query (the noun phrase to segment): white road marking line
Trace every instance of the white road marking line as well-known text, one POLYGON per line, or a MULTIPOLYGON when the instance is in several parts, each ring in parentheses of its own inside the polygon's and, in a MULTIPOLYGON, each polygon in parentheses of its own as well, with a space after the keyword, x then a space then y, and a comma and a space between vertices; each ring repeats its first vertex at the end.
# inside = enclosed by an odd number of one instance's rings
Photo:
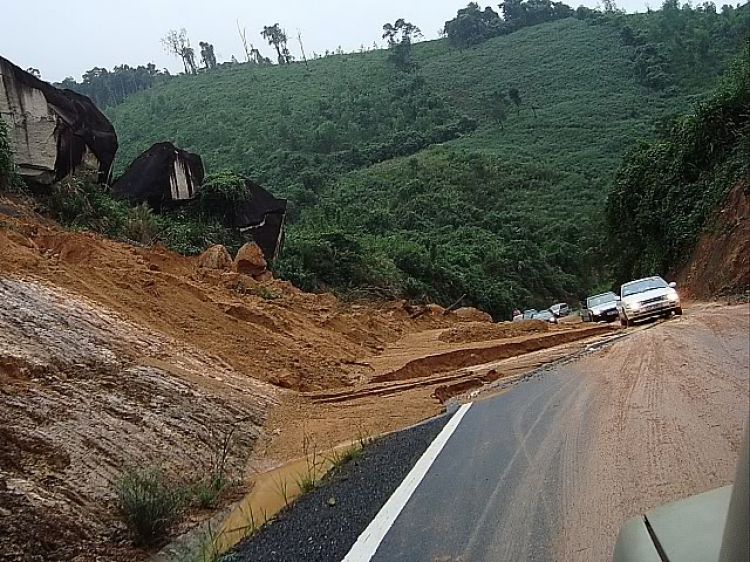
POLYGON ((461 406, 441 432, 430 445, 410 472, 358 539, 342 562, 369 562, 375 554, 381 543, 399 515, 415 491, 472 404, 470 403, 461 406))

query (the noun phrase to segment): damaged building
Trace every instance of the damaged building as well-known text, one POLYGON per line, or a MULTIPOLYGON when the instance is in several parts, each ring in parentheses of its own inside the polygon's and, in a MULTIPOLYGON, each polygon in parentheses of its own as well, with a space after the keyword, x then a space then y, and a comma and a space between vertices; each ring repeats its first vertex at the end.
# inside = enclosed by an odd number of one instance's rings
POLYGON ((247 179, 245 184, 250 194, 249 202, 235 210, 235 226, 245 233, 251 235, 255 242, 259 245, 268 261, 272 261, 279 254, 283 240, 283 233, 287 207, 286 199, 277 198, 259 185, 247 179))
POLYGON ((112 192, 118 197, 136 203, 146 202, 155 210, 173 207, 179 203, 193 199, 205 176, 204 166, 200 156, 177 148, 171 142, 156 143, 136 158, 125 172, 112 186, 112 192))
MULTIPOLYGON (((112 186, 113 194, 134 204, 146 203, 157 212, 187 204, 199 193, 205 177, 204 165, 200 156, 178 148, 169 142, 155 144, 135 159, 127 170, 112 186)), ((245 185, 249 196, 247 202, 223 210, 225 226, 238 229, 258 244, 262 250, 266 260, 271 261, 278 255, 282 243, 287 201, 276 197, 259 185, 246 178, 245 185)))
POLYGON ((98 172, 101 181, 106 181, 110 175, 118 144, 114 127, 89 98, 67 89, 59 89, 23 70, 4 58, 0 56, 0 116, 6 123, 17 169, 23 179, 32 184, 50 185, 76 171, 89 170, 98 172))

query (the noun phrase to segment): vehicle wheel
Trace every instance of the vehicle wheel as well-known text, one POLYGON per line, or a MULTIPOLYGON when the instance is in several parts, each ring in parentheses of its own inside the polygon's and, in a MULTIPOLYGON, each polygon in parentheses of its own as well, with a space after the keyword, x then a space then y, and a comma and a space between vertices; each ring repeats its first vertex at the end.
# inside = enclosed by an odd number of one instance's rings
POLYGON ((674 312, 676 316, 681 316, 683 315, 683 311, 681 307, 679 307, 675 309, 674 312))

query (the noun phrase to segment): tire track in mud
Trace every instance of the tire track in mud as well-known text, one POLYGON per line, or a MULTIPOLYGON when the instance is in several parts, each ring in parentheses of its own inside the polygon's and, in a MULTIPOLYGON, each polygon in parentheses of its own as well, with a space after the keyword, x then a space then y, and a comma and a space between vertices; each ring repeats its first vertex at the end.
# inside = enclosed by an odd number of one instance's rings
POLYGON ((578 458, 571 457, 570 443, 563 444, 563 452, 560 513, 557 519, 553 559, 562 562, 596 562, 610 558, 619 525, 627 519, 664 503, 730 483, 733 476, 743 425, 748 418, 748 393, 750 386, 750 342, 744 347, 737 338, 747 338, 748 309, 740 307, 723 307, 716 310, 697 307, 683 318, 658 324, 652 329, 639 331, 618 342, 605 352, 593 355, 578 363, 582 376, 581 398, 586 401, 590 426, 583 431, 586 449, 578 458))

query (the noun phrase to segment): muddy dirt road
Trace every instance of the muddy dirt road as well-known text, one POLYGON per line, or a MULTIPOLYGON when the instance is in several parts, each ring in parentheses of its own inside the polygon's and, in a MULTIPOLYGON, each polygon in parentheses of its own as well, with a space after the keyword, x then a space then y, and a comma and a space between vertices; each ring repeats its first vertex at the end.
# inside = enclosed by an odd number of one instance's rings
POLYGON ((628 518, 664 503, 732 482, 744 423, 748 419, 750 378, 750 306, 694 306, 683 318, 632 330, 630 335, 605 349, 521 383, 502 394, 473 403, 378 548, 372 560, 426 562, 513 561, 599 562, 610 558, 619 525, 628 518))

